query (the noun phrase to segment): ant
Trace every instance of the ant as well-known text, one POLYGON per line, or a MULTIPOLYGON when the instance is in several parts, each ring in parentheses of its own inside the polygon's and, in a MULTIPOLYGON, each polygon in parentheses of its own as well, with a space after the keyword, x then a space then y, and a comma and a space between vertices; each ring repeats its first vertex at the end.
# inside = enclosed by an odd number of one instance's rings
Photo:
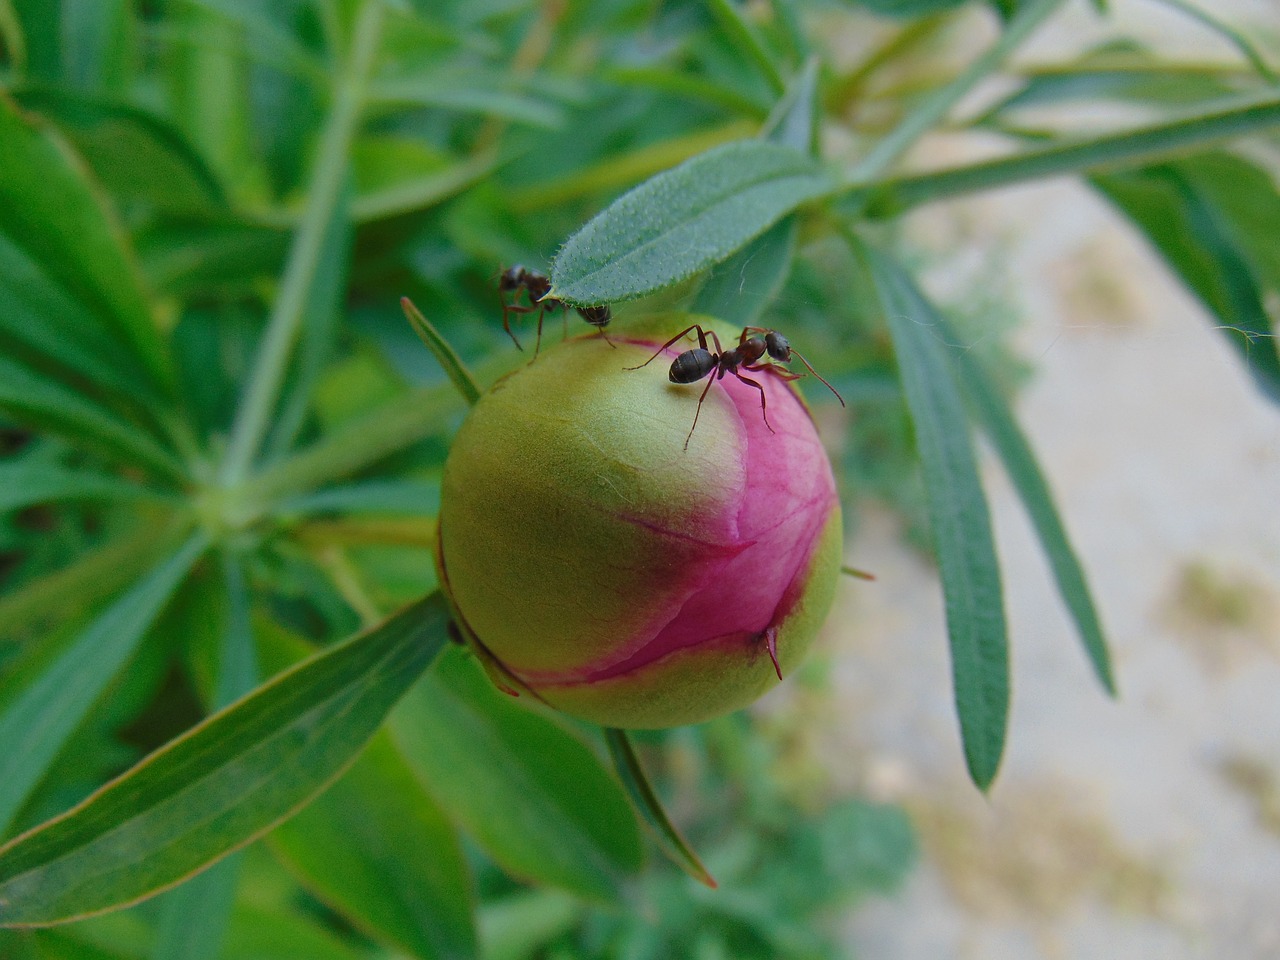
POLYGON ((694 421, 684 445, 686 452, 700 413, 701 406, 712 384, 729 374, 760 391, 762 416, 767 429, 774 432, 767 419, 767 406, 764 388, 759 382, 743 375, 739 370, 768 371, 787 382, 803 377, 769 362, 760 363, 764 356, 778 363, 789 363, 793 355, 845 405, 842 397, 779 332, 765 328, 752 326, 744 327, 736 347, 724 351, 715 331, 705 331, 699 324, 693 324, 668 341, 645 363, 628 369, 634 370, 645 366, 678 340, 696 330, 699 346, 679 354, 672 362, 668 378, 672 383, 691 384, 705 377, 710 378, 699 399, 694 421), (714 352, 708 348, 708 335, 715 348, 714 352))
MULTIPOLYGON (((544 274, 517 264, 503 271, 498 278, 498 288, 502 304, 504 329, 518 348, 523 349, 510 326, 509 315, 513 313, 520 314, 538 312, 535 358, 540 350, 543 320, 546 310, 558 308, 567 311, 568 305, 561 300, 548 296, 551 286, 550 279, 544 274), (527 291, 530 307, 516 304, 521 290, 527 291), (512 294, 512 302, 507 302, 507 294, 512 294)), ((608 304, 575 308, 581 317, 600 331, 601 335, 611 346, 616 347, 603 330, 612 320, 612 312, 608 304)))

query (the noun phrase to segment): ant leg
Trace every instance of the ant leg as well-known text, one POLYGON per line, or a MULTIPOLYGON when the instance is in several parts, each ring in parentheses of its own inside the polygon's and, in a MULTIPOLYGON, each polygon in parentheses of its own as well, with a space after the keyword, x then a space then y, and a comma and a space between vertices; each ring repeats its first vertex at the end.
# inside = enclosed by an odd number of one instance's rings
POLYGON ((772 434, 775 432, 767 420, 767 408, 765 391, 762 385, 758 382, 744 376, 738 370, 732 370, 733 374, 738 380, 755 388, 760 391, 762 410, 762 417, 766 426, 772 434))
POLYGON ((762 632, 761 637, 764 642, 778 678, 781 682, 783 678, 777 654, 778 627, 771 625, 762 632))
POLYGON ((804 365, 809 371, 812 374, 831 390, 831 391, 838 399, 842 407, 846 406, 844 400, 831 384, 822 377, 816 371, 803 355, 793 349, 792 353, 801 360, 804 365))
POLYGON ((509 320, 509 315, 514 312, 518 314, 524 312, 523 308, 502 301, 503 317, 503 326, 505 331, 510 337, 519 350, 523 349, 511 328, 509 320))
POLYGON ((636 370, 646 366, 659 356, 666 349, 692 331, 697 330, 699 334, 700 345, 705 349, 706 345, 705 336, 701 327, 697 324, 693 324, 683 330, 664 344, 644 363, 638 366, 623 368, 627 370, 636 370))
POLYGON ((699 398, 694 420, 684 445, 684 451, 687 452, 688 446, 699 418, 702 404, 706 396, 717 377, 709 375, 707 384, 699 398))
POLYGON ((617 349, 617 345, 608 337, 603 326, 597 328, 599 331, 600 335, 612 348, 617 349))
POLYGON ((536 340, 535 349, 535 360, 540 353, 540 345, 543 327, 543 320, 545 312, 545 307, 541 307, 538 311, 536 340))
POLYGON ((774 363, 758 363, 760 364, 745 365, 741 368, 754 372, 766 371, 784 381, 789 382, 803 378, 804 374, 794 373, 779 365, 774 363))

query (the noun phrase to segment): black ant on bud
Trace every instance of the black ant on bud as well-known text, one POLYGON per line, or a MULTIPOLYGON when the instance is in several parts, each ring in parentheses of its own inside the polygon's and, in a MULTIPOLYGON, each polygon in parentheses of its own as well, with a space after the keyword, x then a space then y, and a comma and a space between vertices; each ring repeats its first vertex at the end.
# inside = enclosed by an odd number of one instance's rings
MULTIPOLYGON (((567 311, 568 305, 561 300, 548 296, 551 286, 550 280, 546 275, 517 264, 503 271, 498 278, 498 288, 502 305, 504 329, 519 349, 523 349, 510 326, 510 314, 538 313, 535 357, 539 354, 544 314, 549 309, 559 309, 567 311), (527 292, 530 305, 526 306, 517 303, 521 289, 527 292), (511 294, 511 302, 507 301, 507 294, 511 294)), ((611 346, 616 347, 603 330, 612 320, 612 312, 608 304, 575 308, 583 320, 597 328, 602 336, 611 346)))
POLYGON ((798 379, 803 376, 768 362, 760 363, 764 356, 778 363, 789 363, 794 356, 845 405, 842 397, 780 333, 766 328, 750 326, 744 327, 736 347, 724 351, 715 331, 705 331, 699 324, 693 324, 668 341, 645 363, 628 369, 633 370, 644 367, 670 346, 691 332, 697 332, 699 346, 681 353, 673 360, 669 372, 669 381, 687 385, 708 376, 708 383, 700 395, 694 421, 684 445, 686 452, 700 413, 701 406, 712 384, 730 374, 759 391, 761 396, 762 417, 767 428, 774 432, 768 421, 765 390, 759 382, 743 375, 739 370, 766 371, 786 381, 798 379), (715 348, 713 352, 708 346, 708 336, 715 348))

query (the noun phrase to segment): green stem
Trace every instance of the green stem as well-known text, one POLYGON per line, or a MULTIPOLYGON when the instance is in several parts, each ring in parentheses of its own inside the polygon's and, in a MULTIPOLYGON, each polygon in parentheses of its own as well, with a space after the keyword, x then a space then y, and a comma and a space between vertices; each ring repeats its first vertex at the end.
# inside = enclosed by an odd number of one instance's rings
POLYGON ((306 210, 292 244, 282 283, 237 414, 222 471, 222 481, 229 487, 242 483, 264 437, 286 374, 289 360, 301 326, 308 292, 314 280, 326 231, 346 179, 350 146, 358 127, 365 90, 379 44, 383 10, 382 0, 366 0, 356 20, 352 50, 335 88, 333 105, 321 139, 306 210))
POLYGON ((850 172, 850 179, 864 181, 877 177, 899 159, 923 136, 939 124, 953 108, 981 81, 1001 66, 1004 61, 1059 4, 1062 0, 1033 0, 1021 7, 995 44, 958 76, 906 116, 900 125, 875 145, 850 172))
POLYGON ((1249 132, 1280 125, 1280 96, 1273 92, 1261 97, 1233 98, 1213 109, 1154 125, 1112 133, 1080 141, 1024 151, 1013 156, 877 183, 848 183, 841 207, 875 217, 893 216, 920 204, 1051 176, 1149 164, 1249 132))

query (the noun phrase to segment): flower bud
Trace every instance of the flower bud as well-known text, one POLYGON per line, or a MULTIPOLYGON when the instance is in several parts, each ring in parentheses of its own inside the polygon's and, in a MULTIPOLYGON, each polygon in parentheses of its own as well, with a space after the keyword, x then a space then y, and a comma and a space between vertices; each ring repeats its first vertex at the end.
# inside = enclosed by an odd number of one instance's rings
POLYGON ((788 383, 767 371, 740 371, 763 388, 768 424, 762 415, 760 391, 729 373, 711 385, 689 437, 706 380, 680 386, 667 380, 671 361, 693 344, 683 339, 639 370, 663 342, 695 319, 718 332, 726 350, 737 346, 737 333, 697 317, 670 315, 610 336, 617 349, 595 333, 565 341, 498 382, 475 406, 454 441, 444 472, 437 561, 441 580, 463 632, 502 686, 520 688, 562 711, 609 727, 656 728, 703 721, 749 704, 799 664, 831 605, 841 557, 840 511, 830 465, 806 407, 788 383))

